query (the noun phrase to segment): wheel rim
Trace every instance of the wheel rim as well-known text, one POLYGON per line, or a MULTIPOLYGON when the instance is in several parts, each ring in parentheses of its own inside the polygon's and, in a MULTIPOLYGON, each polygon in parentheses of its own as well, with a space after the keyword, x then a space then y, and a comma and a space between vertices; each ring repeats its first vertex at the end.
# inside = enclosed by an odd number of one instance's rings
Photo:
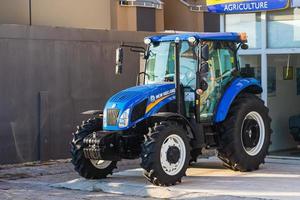
POLYGON ((263 119, 259 113, 254 111, 247 114, 243 121, 241 132, 241 137, 242 145, 246 153, 251 156, 255 156, 260 153, 261 150, 264 144, 265 138, 265 127, 263 119))
POLYGON ((186 158, 186 149, 185 144, 182 138, 176 134, 172 134, 165 139, 161 147, 160 156, 160 160, 162 168, 166 174, 173 176, 179 173, 182 169, 184 165, 186 158))
POLYGON ((97 168, 98 169, 104 169, 108 167, 112 162, 113 161, 99 160, 90 160, 93 166, 97 168))

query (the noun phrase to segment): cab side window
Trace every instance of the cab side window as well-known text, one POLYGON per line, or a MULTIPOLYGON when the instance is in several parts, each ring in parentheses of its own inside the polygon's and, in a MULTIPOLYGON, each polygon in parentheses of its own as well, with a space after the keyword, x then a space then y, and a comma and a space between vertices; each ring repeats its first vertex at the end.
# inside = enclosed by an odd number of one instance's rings
POLYGON ((232 70, 234 70, 235 66, 235 61, 234 48, 233 44, 232 44, 228 42, 221 42, 218 41, 214 42, 210 42, 210 57, 209 64, 211 68, 214 68, 215 74, 215 78, 220 79, 222 79, 231 75, 232 70))

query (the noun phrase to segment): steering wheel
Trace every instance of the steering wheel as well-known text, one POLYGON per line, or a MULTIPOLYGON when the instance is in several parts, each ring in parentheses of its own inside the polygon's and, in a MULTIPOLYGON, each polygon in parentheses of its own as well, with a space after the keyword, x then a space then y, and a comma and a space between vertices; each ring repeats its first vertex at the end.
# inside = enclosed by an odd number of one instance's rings
POLYGON ((192 88, 192 87, 189 86, 190 83, 196 79, 196 72, 192 69, 191 68, 184 65, 183 65, 180 67, 186 69, 187 72, 184 73, 184 79, 183 77, 182 82, 184 83, 184 87, 185 86, 192 88))

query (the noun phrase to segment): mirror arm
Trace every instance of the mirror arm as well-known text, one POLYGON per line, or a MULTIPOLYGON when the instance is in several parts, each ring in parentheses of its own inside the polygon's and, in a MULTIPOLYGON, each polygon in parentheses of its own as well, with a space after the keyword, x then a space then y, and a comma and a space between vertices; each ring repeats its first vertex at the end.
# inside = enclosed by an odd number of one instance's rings
POLYGON ((240 42, 237 47, 235 51, 236 52, 239 50, 243 43, 241 42, 240 42))
POLYGON ((147 50, 144 48, 145 47, 132 45, 124 44, 123 43, 119 46, 121 47, 130 48, 130 51, 143 53, 144 52, 147 50))
POLYGON ((130 48, 128 49, 132 52, 141 53, 145 54, 144 55, 145 60, 147 56, 147 50, 143 47, 142 46, 130 45, 122 43, 121 43, 120 47, 121 47, 130 48))

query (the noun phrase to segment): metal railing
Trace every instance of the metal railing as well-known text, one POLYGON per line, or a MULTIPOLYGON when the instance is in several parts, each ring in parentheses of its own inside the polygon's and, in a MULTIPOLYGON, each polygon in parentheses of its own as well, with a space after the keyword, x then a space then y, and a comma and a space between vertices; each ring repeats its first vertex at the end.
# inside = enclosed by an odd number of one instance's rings
POLYGON ((200 12, 207 11, 207 6, 204 4, 191 4, 189 3, 185 0, 180 0, 180 2, 187 6, 188 8, 189 6, 190 11, 196 12, 200 12))
POLYGON ((162 9, 163 7, 163 2, 159 0, 152 0, 154 1, 146 0, 121 0, 119 1, 121 6, 129 6, 146 7, 151 8, 162 9))

